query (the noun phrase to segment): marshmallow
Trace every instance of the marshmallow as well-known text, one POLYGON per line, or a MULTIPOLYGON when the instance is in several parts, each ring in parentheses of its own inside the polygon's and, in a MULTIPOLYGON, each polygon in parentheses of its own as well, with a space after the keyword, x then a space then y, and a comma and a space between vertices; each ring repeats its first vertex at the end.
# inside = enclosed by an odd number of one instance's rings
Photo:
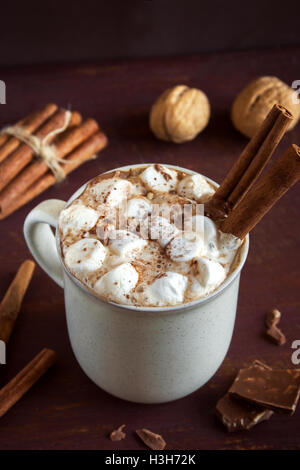
POLYGON ((101 240, 106 244, 110 233, 112 233, 115 229, 115 225, 114 221, 109 219, 110 218, 100 218, 96 226, 96 232, 97 238, 101 240))
POLYGON ((179 232, 175 225, 169 223, 165 218, 158 216, 154 217, 151 217, 150 226, 150 240, 157 240, 160 245, 164 248, 179 232))
POLYGON ((147 190, 144 186, 142 182, 139 180, 132 182, 133 186, 131 193, 134 196, 144 196, 147 194, 147 190))
POLYGON ((209 218, 205 216, 201 215, 197 215, 192 217, 192 228, 193 230, 202 234, 203 234, 204 231, 204 237, 207 242, 213 239, 216 239, 217 235, 217 229, 215 223, 209 218))
POLYGON ((197 175, 191 175, 184 178, 179 182, 177 191, 180 196, 186 197, 190 199, 194 199, 198 202, 202 203, 207 201, 215 192, 213 188, 209 185, 204 177, 200 175, 196 174, 197 175))
POLYGON ((147 303, 159 306, 174 305, 183 302, 184 298, 185 291, 187 286, 187 277, 175 272, 166 272, 158 278, 147 288, 145 293, 147 298, 147 303))
POLYGON ((166 253, 173 261, 178 262, 189 261, 196 257, 200 256, 203 252, 204 246, 204 242, 202 237, 195 233, 191 232, 183 232, 171 240, 166 248, 166 253))
POLYGON ((219 256, 217 241, 217 237, 218 233, 215 223, 209 218, 201 215, 197 215, 192 217, 192 229, 203 236, 204 233, 204 239, 205 249, 207 257, 211 258, 215 258, 219 256))
POLYGON ((98 203, 107 205, 110 207, 115 207, 120 204, 128 197, 132 190, 133 186, 129 181, 115 177, 111 178, 105 179, 96 184, 89 187, 89 192, 95 199, 98 203))
POLYGON ((76 202, 60 212, 59 221, 59 225, 64 235, 71 234, 75 234, 81 231, 87 231, 94 227, 97 222, 99 215, 95 210, 86 206, 80 202, 76 202))
POLYGON ((209 290, 218 286, 223 282, 226 276, 225 270, 221 264, 216 261, 205 258, 199 258, 195 261, 197 262, 196 269, 197 272, 196 277, 199 282, 201 286, 209 290))
POLYGON ((113 173, 103 178, 98 177, 87 186, 86 190, 65 209, 60 213, 59 224, 62 250, 66 267, 69 271, 97 294, 106 299, 127 305, 156 306, 162 307, 176 305, 200 298, 211 293, 220 285, 235 266, 235 259, 242 241, 232 235, 222 233, 214 222, 198 210, 215 191, 202 175, 185 175, 161 165, 144 166, 138 171, 113 173))
POLYGON ((219 231, 219 238, 218 242, 219 252, 219 258, 222 263, 224 263, 231 264, 233 261, 236 255, 237 250, 241 246, 242 242, 243 241, 231 234, 219 231))
POLYGON ((123 258, 130 256, 144 248, 148 242, 142 238, 133 233, 129 232, 125 230, 114 230, 109 233, 109 246, 112 251, 116 254, 123 258))
POLYGON ((170 169, 161 165, 155 164, 157 165, 151 165, 142 172, 140 176, 141 179, 149 190, 154 191, 167 192, 176 189, 177 181, 177 172, 170 169))
POLYGON ((78 273, 91 273, 101 268, 106 256, 106 250, 100 241, 93 238, 85 238, 78 241, 67 248, 65 254, 65 261, 66 265, 69 269, 78 273))
POLYGON ((138 273, 134 267, 129 263, 123 263, 105 274, 95 283, 94 288, 98 294, 118 303, 126 304, 130 303, 129 296, 131 292, 135 287, 138 282, 139 277, 138 273))
POLYGON ((131 217, 139 220, 150 214, 152 210, 152 206, 150 202, 145 198, 141 197, 137 197, 130 199, 127 204, 127 209, 126 213, 127 217, 131 217))

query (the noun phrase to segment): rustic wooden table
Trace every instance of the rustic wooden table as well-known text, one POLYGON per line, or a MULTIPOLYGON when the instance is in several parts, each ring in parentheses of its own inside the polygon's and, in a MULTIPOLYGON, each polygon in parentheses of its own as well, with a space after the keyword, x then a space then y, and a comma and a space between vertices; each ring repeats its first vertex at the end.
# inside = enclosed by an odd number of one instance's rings
MULTIPOLYGON (((4 385, 43 347, 51 347, 59 353, 59 361, 22 400, 0 420, 0 449, 144 449, 143 445, 134 434, 135 429, 145 427, 162 434, 166 440, 168 449, 300 449, 300 408, 293 417, 276 416, 248 432, 227 434, 214 415, 215 404, 228 388, 238 368, 257 358, 280 367, 291 366, 292 341, 300 338, 300 300, 299 217, 300 183, 285 196, 252 233, 249 257, 242 275, 236 327, 228 355, 218 372, 204 387, 184 399, 163 405, 144 405, 129 403, 113 397, 98 388, 84 374, 75 360, 68 338, 64 312, 63 291, 37 267, 8 349, 7 365, 1 367, 0 386, 4 385), (263 321, 265 310, 276 307, 283 311, 282 328, 287 336, 287 344, 278 348, 263 337, 263 321), (110 442, 108 433, 123 422, 127 424, 127 439, 118 443, 110 442)), ((23 237, 22 227, 25 216, 37 204, 48 197, 66 199, 84 182, 99 173, 126 164, 145 162, 157 162, 177 164, 200 172, 220 182, 247 141, 232 128, 229 116, 230 106, 237 92, 251 79, 260 75, 276 75, 290 84, 299 77, 300 48, 206 55, 190 58, 62 66, 40 66, 0 71, 0 78, 7 83, 7 104, 0 107, 0 125, 12 123, 30 111, 52 101, 81 110, 83 114, 97 119, 109 137, 110 145, 98 158, 79 169, 61 184, 50 189, 34 201, 1 223, 0 267, 1 273, 0 296, 4 294, 20 263, 30 256, 23 237), (181 145, 163 143, 153 137, 148 128, 148 112, 153 101, 165 88, 182 83, 201 88, 208 94, 211 103, 212 115, 208 128, 192 142, 181 145)), ((300 125, 285 137, 281 150, 293 142, 300 143, 300 125)))

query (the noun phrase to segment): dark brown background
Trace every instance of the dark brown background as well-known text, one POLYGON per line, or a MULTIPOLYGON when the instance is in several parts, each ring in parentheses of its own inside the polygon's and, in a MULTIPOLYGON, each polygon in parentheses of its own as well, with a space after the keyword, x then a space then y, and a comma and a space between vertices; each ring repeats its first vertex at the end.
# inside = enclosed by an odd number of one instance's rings
MULTIPOLYGON (((293 417, 276 416, 250 431, 228 435, 213 415, 216 401, 228 390, 238 368, 258 358, 278 367, 291 367, 292 340, 300 339, 299 300, 300 261, 299 256, 299 218, 300 184, 285 196, 254 230, 251 237, 249 258, 243 271, 235 332, 228 355, 217 374, 208 384, 188 397, 172 403, 160 405, 141 405, 124 402, 105 393, 87 378, 75 361, 68 338, 64 313, 63 292, 37 267, 9 346, 7 364, 1 368, 0 386, 4 385, 44 346, 55 349, 59 355, 59 362, 22 400, 0 420, 0 449, 143 449, 143 445, 134 435, 134 429, 145 427, 162 434, 166 440, 168 449, 300 449, 300 408, 293 417), (267 341, 263 334, 263 320, 266 309, 278 307, 284 313, 281 325, 287 336, 287 344, 280 348, 267 341), (124 422, 127 426, 127 439, 119 443, 112 443, 107 437, 110 431, 124 422)), ((230 106, 237 92, 251 79, 258 75, 273 74, 290 83, 299 77, 300 48, 295 47, 276 50, 212 54, 163 60, 115 61, 69 66, 41 66, 2 70, 0 76, 7 84, 8 104, 0 107, 0 126, 10 123, 50 101, 81 110, 83 114, 97 119, 110 139, 109 147, 99 155, 98 160, 89 163, 75 172, 63 183, 50 189, 34 201, 1 223, 0 268, 0 297, 4 294, 20 263, 29 256, 22 234, 22 227, 25 216, 36 204, 47 198, 67 199, 82 183, 99 173, 128 163, 151 162, 173 163, 199 171, 220 182, 247 141, 233 129, 229 116, 230 106), (208 94, 212 108, 212 117, 206 130, 192 142, 181 145, 160 142, 152 136, 148 126, 148 113, 153 100, 165 89, 180 82, 201 88, 208 94)), ((300 142, 299 124, 284 140, 277 155, 292 142, 300 142)))
POLYGON ((299 0, 252 0, 248 2, 237 0, 88 0, 81 1, 67 0, 1 1, 0 20, 0 65, 8 65, 37 63, 108 59, 192 54, 210 51, 229 51, 251 48, 274 47, 300 44, 299 27, 299 0))

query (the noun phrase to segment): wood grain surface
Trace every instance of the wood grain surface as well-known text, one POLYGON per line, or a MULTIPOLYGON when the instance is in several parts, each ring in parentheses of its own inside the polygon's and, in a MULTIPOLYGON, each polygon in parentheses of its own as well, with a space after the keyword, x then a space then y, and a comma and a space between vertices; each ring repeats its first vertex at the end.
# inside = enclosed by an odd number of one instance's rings
MULTIPOLYGON (((276 206, 252 232, 249 256, 242 275, 236 325, 232 342, 226 359, 214 377, 203 387, 184 399, 164 405, 144 405, 129 403, 113 397, 101 390, 86 377, 75 360, 68 338, 64 310, 63 292, 38 266, 25 298, 20 316, 8 346, 7 363, 0 371, 0 387, 5 384, 44 347, 53 348, 59 355, 58 363, 0 421, 0 449, 141 449, 145 446, 134 436, 134 430, 145 427, 164 436, 168 449, 300 449, 300 406, 293 417, 275 416, 248 432, 228 434, 214 417, 214 405, 229 387, 238 369, 257 358, 279 367, 296 367, 291 364, 292 342, 300 337, 300 241, 300 224, 299 219, 300 187, 298 183, 276 206), (287 338, 286 346, 278 347, 264 338, 264 315, 267 310, 275 307, 282 311, 281 327, 287 338), (110 442, 108 434, 121 424, 126 424, 127 438, 120 442, 110 442)), ((7 83, 7 104, 0 107, 0 126, 11 123, 48 102, 55 102, 97 119, 110 139, 110 144, 95 161, 88 163, 69 176, 66 181, 52 188, 0 224, 1 237, 0 254, 0 293, 2 297, 22 261, 30 256, 24 241, 22 228, 25 216, 37 203, 49 198, 67 199, 83 183, 99 173, 126 164, 148 162, 172 163, 198 171, 220 182, 246 143, 246 139, 234 130, 229 117, 230 106, 237 92, 250 80, 259 75, 275 75, 290 84, 299 77, 300 48, 219 54, 163 60, 20 68, 0 70, 0 78, 7 83), (182 83, 203 89, 209 97, 212 108, 212 117, 206 130, 192 142, 180 145, 157 141, 148 128, 148 111, 155 98, 168 87, 182 83)), ((300 125, 287 134, 276 155, 291 143, 300 143, 300 125)))

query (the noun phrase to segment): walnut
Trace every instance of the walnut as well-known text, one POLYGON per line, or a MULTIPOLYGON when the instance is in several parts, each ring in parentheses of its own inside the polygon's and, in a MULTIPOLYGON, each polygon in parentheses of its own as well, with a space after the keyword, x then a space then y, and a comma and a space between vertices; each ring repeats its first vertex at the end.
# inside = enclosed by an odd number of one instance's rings
POLYGON ((208 123, 210 115, 210 106, 209 101, 205 93, 200 90, 182 85, 178 85, 171 89, 166 90, 157 100, 152 107, 150 113, 150 127, 157 138, 168 141, 172 141, 176 143, 180 143, 194 139, 198 133, 204 129, 208 123))
POLYGON ((300 105, 294 102, 295 91, 282 81, 275 77, 265 77, 261 77, 252 82, 238 94, 232 106, 231 116, 234 127, 250 139, 259 127, 274 104, 278 103, 287 108, 292 114, 294 118, 291 122, 289 129, 293 128, 296 124, 300 116, 300 105))

